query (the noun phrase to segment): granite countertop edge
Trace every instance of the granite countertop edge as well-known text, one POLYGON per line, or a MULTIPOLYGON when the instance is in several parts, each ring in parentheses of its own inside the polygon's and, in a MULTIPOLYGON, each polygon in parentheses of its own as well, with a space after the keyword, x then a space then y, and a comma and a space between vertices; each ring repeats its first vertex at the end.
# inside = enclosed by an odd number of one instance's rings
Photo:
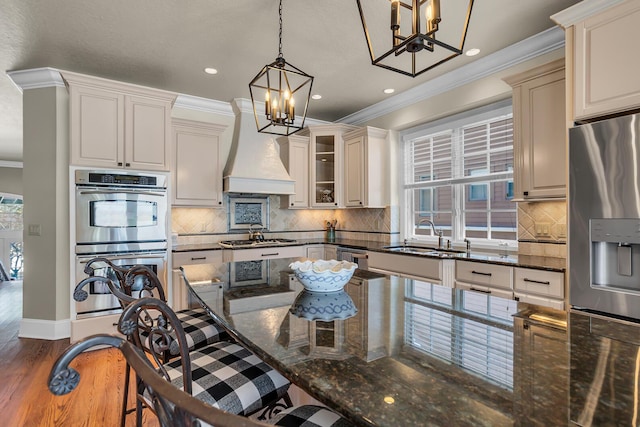
MULTIPOLYGON (((562 258, 531 255, 499 255, 472 251, 471 254, 462 253, 446 258, 456 260, 517 267, 530 268, 549 271, 566 272, 566 259, 562 258)), ((363 250, 397 254, 401 256, 407 256, 421 258, 439 258, 436 256, 393 252, 385 248, 390 244, 349 239, 336 239, 332 241, 316 238, 314 239, 298 239, 295 243, 287 244, 262 245, 258 248, 290 246, 303 246, 317 244, 331 245, 363 250)), ((217 243, 201 243, 197 244, 191 244, 177 245, 172 248, 173 253, 219 250, 224 249, 217 243)), ((229 250, 238 250, 253 249, 257 247, 246 247, 242 248, 223 248, 229 250)))

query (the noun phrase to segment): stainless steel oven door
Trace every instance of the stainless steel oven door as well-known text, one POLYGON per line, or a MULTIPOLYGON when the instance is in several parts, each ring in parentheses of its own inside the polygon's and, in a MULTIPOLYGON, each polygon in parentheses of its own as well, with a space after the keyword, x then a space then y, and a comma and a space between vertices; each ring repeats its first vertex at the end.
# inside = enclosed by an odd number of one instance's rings
MULTIPOLYGON (((121 309, 119 302, 111 293, 105 282, 94 282, 85 288, 89 295, 85 301, 75 303, 76 309, 77 319, 119 313, 121 309)), ((166 250, 161 252, 143 253, 134 254, 100 255, 108 259, 117 266, 130 267, 134 265, 144 265, 153 270, 158 276, 165 290, 166 290, 166 280, 167 254, 166 250)), ((76 283, 89 276, 83 271, 88 261, 96 257, 94 254, 88 256, 76 256, 76 283)), ((98 267, 94 271, 94 276, 100 276, 114 279, 115 277, 113 270, 105 264, 100 268, 100 264, 93 264, 98 267)))
POLYGON ((112 188, 114 187, 95 187, 77 186, 76 191, 76 241, 78 245, 90 245, 112 243, 143 242, 151 242, 166 241, 167 237, 166 223, 167 211, 167 190, 112 188))

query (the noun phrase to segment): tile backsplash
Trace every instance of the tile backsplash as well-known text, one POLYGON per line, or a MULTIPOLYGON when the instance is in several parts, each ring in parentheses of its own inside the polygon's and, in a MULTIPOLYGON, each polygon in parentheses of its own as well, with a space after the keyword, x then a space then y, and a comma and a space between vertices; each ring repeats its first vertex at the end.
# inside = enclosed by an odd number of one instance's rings
POLYGON ((518 202, 518 245, 520 254, 555 257, 566 257, 567 222, 567 212, 566 201, 529 202, 518 202))
MULTIPOLYGON (((269 198, 269 230, 265 230, 265 236, 270 237, 286 237, 297 238, 308 237, 319 238, 324 237, 324 231, 327 221, 337 220, 337 237, 373 241, 388 242, 398 235, 399 221, 399 207, 391 207, 371 209, 337 209, 333 210, 305 209, 280 209, 280 195, 264 196, 269 198)), ((225 200, 225 209, 215 208, 192 208, 174 207, 171 212, 172 218, 172 232, 178 234, 178 244, 214 242, 227 239, 246 238, 246 233, 238 233, 232 234, 228 232, 228 200, 225 200)))

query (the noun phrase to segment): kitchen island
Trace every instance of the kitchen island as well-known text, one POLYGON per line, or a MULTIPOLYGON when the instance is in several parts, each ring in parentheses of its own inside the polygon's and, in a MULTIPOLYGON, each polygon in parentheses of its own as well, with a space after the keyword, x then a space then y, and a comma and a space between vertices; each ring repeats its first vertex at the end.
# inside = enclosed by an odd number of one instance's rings
MULTIPOLYGON (((635 404, 630 369, 638 347, 626 342, 627 350, 602 354, 604 371, 619 365, 620 369, 596 391, 589 388, 595 374, 592 366, 587 365, 610 338, 603 334, 592 337, 591 316, 548 309, 490 296, 393 276, 386 276, 358 270, 345 290, 358 310, 354 317, 338 320, 308 320, 292 314, 290 310, 302 288, 288 266, 293 259, 270 260, 269 275, 264 282, 245 286, 224 286, 224 292, 209 293, 206 284, 192 287, 220 322, 236 334, 238 339, 312 396, 338 411, 359 426, 456 426, 569 425, 570 405, 572 418, 589 417, 596 425, 632 425, 632 418, 626 418, 635 404), (585 399, 611 411, 604 417, 598 410, 588 411, 585 399), (576 318, 576 327, 569 342, 567 323, 576 318), (612 420, 616 422, 598 424, 598 420, 612 420), (578 358, 580 354, 590 355, 588 360, 578 358)), ((631 323, 626 332, 631 337, 639 328, 631 323)), ((614 322, 599 320, 601 329, 614 322)))

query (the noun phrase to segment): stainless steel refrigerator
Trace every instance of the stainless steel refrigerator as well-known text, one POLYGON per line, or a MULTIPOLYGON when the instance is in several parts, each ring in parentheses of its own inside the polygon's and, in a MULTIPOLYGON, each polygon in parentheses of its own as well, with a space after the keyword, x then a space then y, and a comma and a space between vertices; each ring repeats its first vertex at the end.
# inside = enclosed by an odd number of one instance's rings
POLYGON ((569 249, 570 304, 574 308, 640 320, 640 114, 634 114, 577 126, 569 130, 569 195, 568 202, 569 224, 569 249))

